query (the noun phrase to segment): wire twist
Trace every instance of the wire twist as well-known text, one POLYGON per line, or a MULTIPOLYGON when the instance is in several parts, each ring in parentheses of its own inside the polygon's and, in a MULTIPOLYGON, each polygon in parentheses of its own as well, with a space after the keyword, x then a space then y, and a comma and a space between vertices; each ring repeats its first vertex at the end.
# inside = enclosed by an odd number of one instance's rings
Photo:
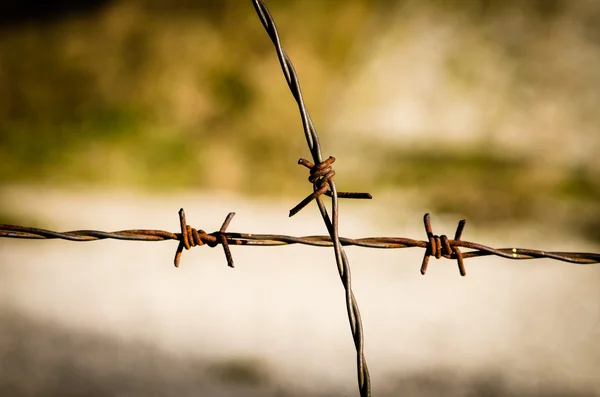
MULTIPOLYGON (((59 239, 77 242, 88 242, 109 239, 125 241, 145 241, 149 242, 175 240, 184 245, 181 249, 186 248, 186 237, 189 247, 205 245, 211 247, 222 244, 223 237, 228 245, 257 246, 267 247, 298 244, 319 247, 333 247, 331 236, 304 236, 300 237, 275 234, 240 233, 223 231, 223 227, 218 231, 210 233, 192 228, 185 223, 185 215, 181 209, 178 217, 186 233, 174 233, 162 230, 142 229, 135 229, 110 232, 94 230, 81 230, 60 232, 37 228, 4 224, 0 224, 0 238, 33 239, 59 239)), ((546 251, 520 248, 493 248, 482 244, 456 239, 446 239, 450 248, 466 248, 472 251, 460 252, 463 259, 482 257, 491 255, 513 260, 551 259, 575 264, 586 265, 600 263, 600 253, 546 251)), ((339 237, 340 245, 380 249, 422 248, 432 253, 426 253, 427 257, 432 256, 456 259, 450 252, 444 242, 445 236, 436 236, 432 233, 434 240, 417 240, 404 237, 369 237, 356 239, 339 237)), ((230 213, 226 219, 230 221, 234 213, 230 213)))
MULTIPOLYGON (((310 170, 310 174, 308 179, 313 185, 314 192, 309 195, 290 211, 289 216, 293 216, 309 204, 311 201, 324 194, 328 196, 332 197, 332 192, 329 185, 335 175, 335 172, 331 165, 336 160, 332 155, 329 158, 315 165, 308 160, 301 158, 298 160, 298 164, 302 165, 310 170)), ((347 192, 337 192, 337 196, 340 198, 361 199, 371 199, 372 197, 369 193, 347 192)))
POLYGON ((180 242, 177 248, 174 260, 175 267, 179 267, 181 256, 184 248, 188 250, 193 247, 198 246, 207 245, 211 247, 215 247, 220 243, 223 247, 224 252, 229 267, 234 268, 234 263, 227 239, 227 235, 226 230, 235 214, 234 212, 229 213, 223 223, 219 231, 208 235, 204 230, 198 230, 187 225, 184 209, 182 208, 179 213, 181 232, 178 236, 180 242))
POLYGON ((459 221, 454 240, 449 240, 446 235, 438 236, 433 234, 430 220, 430 216, 427 212, 424 217, 424 223, 426 232, 428 239, 427 244, 422 263, 421 270, 421 274, 425 275, 426 273, 430 256, 435 256, 438 260, 442 257, 453 259, 457 259, 458 267, 461 276, 466 276, 466 272, 463 260, 463 256, 459 248, 460 240, 466 221, 466 220, 459 221))

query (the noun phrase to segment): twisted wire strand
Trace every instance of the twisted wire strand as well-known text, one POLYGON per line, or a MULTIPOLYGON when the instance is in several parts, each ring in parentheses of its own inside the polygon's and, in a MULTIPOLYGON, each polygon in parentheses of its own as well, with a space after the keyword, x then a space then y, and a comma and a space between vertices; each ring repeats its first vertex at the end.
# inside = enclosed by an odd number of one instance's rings
MULTIPOLYGON (((60 232, 37 228, 4 224, 0 224, 0 238, 33 239, 59 239, 78 242, 86 242, 110 239, 126 241, 162 241, 177 240, 185 248, 206 245, 210 247, 221 245, 224 238, 228 246, 281 246, 298 244, 319 247, 332 247, 333 243, 330 236, 318 235, 297 237, 288 235, 243 233, 222 231, 223 225, 219 231, 211 233, 195 229, 184 223, 186 233, 174 233, 162 230, 146 229, 134 229, 111 232, 92 230, 81 230, 60 232), (189 245, 184 244, 187 237, 189 245)), ((481 244, 464 240, 446 238, 450 248, 463 248, 472 250, 461 254, 463 259, 491 256, 496 256, 511 260, 550 259, 571 263, 584 265, 600 263, 600 253, 548 251, 520 248, 494 248, 481 244)), ((419 240, 402 237, 380 237, 352 238, 340 237, 340 245, 379 249, 424 248, 428 257, 432 256, 449 259, 457 259, 456 255, 436 243, 446 237, 432 234, 434 241, 433 247, 426 227, 427 240, 419 240)), ((232 211, 222 223, 227 227, 234 215, 232 211)), ((180 224, 185 214, 182 208, 179 212, 180 224)))
MULTIPOLYGON (((357 355, 357 375, 361 397, 367 397, 371 396, 370 378, 364 352, 364 342, 361 318, 358 306, 351 287, 351 278, 349 262, 340 242, 338 227, 338 195, 335 183, 330 175, 326 182, 329 187, 332 201, 331 206, 332 216, 331 219, 321 197, 323 193, 319 187, 319 183, 313 183, 313 189, 317 193, 313 198, 317 203, 320 212, 332 241, 338 271, 346 293, 346 307, 357 355)), ((304 102, 297 74, 290 59, 282 47, 274 20, 268 9, 262 0, 252 0, 258 16, 275 47, 281 67, 291 92, 297 102, 302 120, 305 136, 315 164, 320 166, 323 162, 318 135, 304 102)))

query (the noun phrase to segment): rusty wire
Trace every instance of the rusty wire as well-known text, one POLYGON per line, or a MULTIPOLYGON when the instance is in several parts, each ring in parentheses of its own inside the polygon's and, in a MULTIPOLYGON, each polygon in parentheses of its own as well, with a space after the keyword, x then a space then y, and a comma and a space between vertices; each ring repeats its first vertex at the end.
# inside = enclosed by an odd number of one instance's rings
MULTIPOLYGON (((360 393, 361 397, 371 396, 370 378, 364 352, 364 340, 362 323, 359 308, 352 289, 350 267, 349 262, 339 238, 338 223, 339 212, 338 207, 338 194, 333 177, 335 173, 331 168, 331 164, 335 159, 331 157, 324 161, 322 155, 317 132, 304 102, 297 74, 290 59, 282 47, 275 23, 268 9, 262 0, 253 0, 253 4, 258 15, 275 48, 283 72, 290 90, 298 105, 308 146, 313 158, 314 165, 306 160, 300 158, 299 163, 308 167, 311 171, 309 181, 313 183, 313 193, 301 202, 290 212, 291 216, 315 199, 331 239, 333 246, 338 272, 345 290, 346 309, 357 354, 357 375, 360 393), (331 219, 321 196, 329 190, 332 201, 331 208, 332 215, 331 219)), ((369 193, 359 194, 353 196, 357 198, 370 198, 369 193)))
MULTIPOLYGON (((162 230, 144 229, 135 229, 110 232, 91 230, 82 230, 59 232, 37 228, 4 224, 0 224, 0 237, 23 239, 60 239, 79 242, 86 242, 110 239, 130 241, 163 241, 174 240, 179 241, 175 256, 175 266, 179 266, 183 249, 189 250, 193 247, 205 245, 211 247, 222 245, 229 266, 233 268, 233 261, 229 246, 280 246, 297 244, 320 247, 333 247, 331 236, 318 235, 297 237, 285 235, 230 232, 226 231, 235 214, 234 212, 228 214, 219 231, 208 233, 203 230, 193 228, 187 224, 185 213, 182 208, 179 213, 180 232, 170 232, 162 230)), ((600 263, 600 253, 560 252, 518 248, 494 248, 481 244, 459 239, 449 239, 444 235, 433 235, 429 214, 425 214, 424 221, 427 240, 418 240, 401 237, 371 237, 354 239, 339 237, 340 245, 380 249, 425 248, 424 263, 430 256, 455 260, 489 256, 498 256, 506 259, 519 260, 540 259, 545 258, 583 265, 600 263), (459 247, 472 250, 457 254, 459 247)), ((457 230, 461 232, 466 222, 462 219, 457 230)), ((426 274, 422 265, 421 273, 426 274)))
POLYGON ((227 231, 235 213, 229 213, 218 231, 211 233, 193 228, 187 224, 184 209, 179 210, 180 232, 174 233, 162 230, 136 229, 108 232, 93 230, 80 230, 60 232, 37 228, 0 224, 0 237, 26 239, 61 239, 71 241, 84 242, 111 239, 131 241, 158 241, 175 240, 179 241, 174 260, 174 266, 179 267, 183 250, 204 245, 211 247, 222 246, 228 266, 234 268, 230 245, 267 246, 277 246, 297 244, 321 247, 333 247, 339 274, 346 293, 346 306, 357 355, 357 373, 360 395, 366 397, 371 395, 370 377, 364 354, 364 340, 360 312, 352 290, 350 267, 343 246, 354 246, 383 249, 395 249, 416 247, 425 249, 420 271, 424 275, 427 270, 430 256, 456 260, 459 272, 462 276, 466 275, 464 259, 493 255, 512 260, 522 260, 546 258, 582 265, 600 263, 600 253, 561 252, 516 248, 494 248, 481 244, 462 240, 462 233, 466 223, 465 219, 459 222, 453 240, 444 235, 438 236, 433 233, 429 214, 425 214, 423 221, 427 239, 421 240, 399 237, 372 237, 353 239, 338 236, 338 198, 371 199, 369 193, 338 192, 334 181, 335 171, 331 168, 335 158, 331 156, 323 160, 318 135, 304 102, 297 74, 290 59, 282 47, 277 29, 272 16, 262 0, 252 0, 256 11, 275 48, 283 72, 291 92, 297 102, 302 121, 305 137, 314 162, 302 158, 297 162, 310 170, 309 181, 313 186, 313 192, 290 210, 289 217, 293 216, 315 199, 329 235, 321 235, 297 237, 284 235, 240 233, 227 231), (332 198, 330 217, 322 198, 323 194, 332 198), (471 250, 462 253, 461 248, 471 250))

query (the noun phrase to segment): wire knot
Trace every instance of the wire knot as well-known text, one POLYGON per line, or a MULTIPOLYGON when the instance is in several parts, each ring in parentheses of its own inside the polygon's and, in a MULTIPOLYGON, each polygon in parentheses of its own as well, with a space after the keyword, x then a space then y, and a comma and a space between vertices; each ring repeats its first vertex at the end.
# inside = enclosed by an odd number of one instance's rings
POLYGON ((466 271, 464 265, 462 254, 457 244, 461 237, 466 221, 466 220, 459 221, 454 240, 449 240, 447 236, 445 235, 438 236, 433 234, 430 220, 430 216, 427 212, 424 217, 424 223, 428 239, 426 249, 421 268, 421 274, 425 275, 428 266, 429 256, 435 256, 437 260, 443 257, 450 259, 457 259, 458 267, 461 276, 466 276, 466 271))
MULTIPOLYGON (((333 156, 329 156, 329 158, 315 165, 311 162, 303 158, 298 159, 298 164, 302 165, 310 170, 310 174, 308 179, 313 185, 314 192, 309 195, 290 211, 289 216, 293 216, 306 206, 313 200, 324 194, 330 197, 333 196, 331 185, 335 172, 331 165, 335 162, 335 158, 333 156)), ((365 199, 370 199, 373 197, 368 193, 346 192, 338 192, 337 195, 340 198, 365 199)))
POLYGON ((180 209, 179 213, 181 232, 178 236, 179 238, 179 245, 176 252, 174 262, 175 267, 179 267, 182 252, 184 248, 188 250, 193 247, 198 246, 207 245, 210 247, 215 247, 220 244, 223 246, 224 251, 229 267, 234 267, 234 265, 227 238, 226 230, 235 213, 229 213, 222 225, 219 231, 209 234, 202 230, 198 230, 187 225, 184 209, 180 209))

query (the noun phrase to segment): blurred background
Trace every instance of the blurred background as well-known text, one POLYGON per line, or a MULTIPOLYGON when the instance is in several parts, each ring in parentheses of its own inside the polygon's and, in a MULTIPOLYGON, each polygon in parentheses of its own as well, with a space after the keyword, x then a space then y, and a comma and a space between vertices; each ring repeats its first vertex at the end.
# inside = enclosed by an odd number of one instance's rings
MULTIPOLYGON (((326 156, 334 155, 339 190, 372 192, 373 202, 341 202, 341 234, 349 237, 388 236, 423 238, 422 213, 432 212, 434 233, 453 235, 458 219, 468 219, 463 239, 493 246, 600 252, 600 3, 594 0, 325 0, 268 0, 285 49, 293 61, 326 156)), ((177 209, 185 207, 191 226, 216 231, 229 211, 238 212, 229 230, 248 233, 325 234, 314 204, 290 220, 286 213, 312 189, 296 159, 309 156, 297 107, 288 89, 273 47, 249 0, 112 0, 39 2, 2 0, 0 4, 0 222, 58 230, 152 228, 178 231, 177 209)), ((221 251, 203 247, 184 253, 181 270, 170 267, 176 243, 20 241, 0 240, 0 394, 5 396, 104 395, 308 396, 356 395, 355 358, 340 285, 331 250, 297 247, 232 249, 237 269, 227 269, 221 251)), ((600 268, 547 261, 513 262, 491 258, 467 261, 468 278, 461 279, 452 261, 433 261, 426 277, 418 275, 422 250, 380 251, 350 248, 355 290, 365 323, 366 353, 374 383, 374 395, 600 396, 600 268)))

